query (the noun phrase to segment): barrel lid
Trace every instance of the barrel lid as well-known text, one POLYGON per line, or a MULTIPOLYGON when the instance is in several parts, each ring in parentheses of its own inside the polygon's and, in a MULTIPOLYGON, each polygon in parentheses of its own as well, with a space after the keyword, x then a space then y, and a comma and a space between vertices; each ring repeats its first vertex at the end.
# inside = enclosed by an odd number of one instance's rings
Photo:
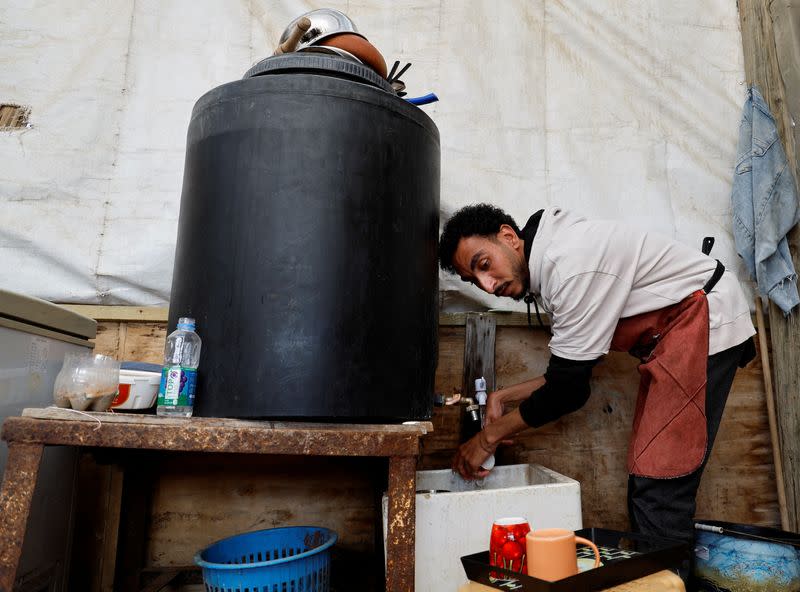
POLYGON ((392 94, 396 94, 389 82, 383 78, 368 66, 339 56, 323 54, 294 52, 287 54, 265 58, 251 67, 244 75, 244 79, 273 74, 281 74, 297 72, 311 72, 345 78, 372 85, 392 94))
POLYGON ((95 338, 97 329, 96 321, 57 305, 37 298, 0 289, 0 318, 6 318, 42 328, 86 339, 95 338))

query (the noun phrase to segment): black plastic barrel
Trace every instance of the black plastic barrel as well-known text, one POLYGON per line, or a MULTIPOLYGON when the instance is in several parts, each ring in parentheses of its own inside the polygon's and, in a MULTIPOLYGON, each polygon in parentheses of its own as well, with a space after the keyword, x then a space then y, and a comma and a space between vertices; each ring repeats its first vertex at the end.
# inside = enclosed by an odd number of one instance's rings
POLYGON ((437 356, 438 285, 436 259, 439 208, 440 154, 438 129, 423 111, 397 96, 385 82, 367 68, 341 58, 310 54, 292 54, 262 61, 241 80, 218 87, 198 99, 189 127, 170 309, 170 330, 181 316, 194 316, 203 343, 194 413, 199 416, 392 421, 429 418, 432 412, 433 382, 437 356))

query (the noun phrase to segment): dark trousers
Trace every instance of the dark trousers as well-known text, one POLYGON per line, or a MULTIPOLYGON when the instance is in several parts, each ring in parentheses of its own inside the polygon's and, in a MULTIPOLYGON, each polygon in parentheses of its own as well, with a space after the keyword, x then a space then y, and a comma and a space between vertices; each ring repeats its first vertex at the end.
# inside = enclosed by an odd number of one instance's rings
POLYGON ((696 493, 716 436, 735 373, 747 350, 752 347, 752 338, 746 342, 708 357, 706 397, 707 433, 708 438, 705 458, 700 467, 689 475, 671 479, 654 479, 630 475, 628 485, 628 512, 633 531, 645 534, 679 539, 690 542, 693 538, 693 523, 696 506, 696 493))

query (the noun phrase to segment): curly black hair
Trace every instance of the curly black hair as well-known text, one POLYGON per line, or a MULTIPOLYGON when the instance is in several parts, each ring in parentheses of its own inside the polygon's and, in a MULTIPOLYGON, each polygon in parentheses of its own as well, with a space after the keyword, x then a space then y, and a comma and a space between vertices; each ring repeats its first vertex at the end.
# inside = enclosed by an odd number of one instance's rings
POLYGON ((462 238, 476 235, 481 236, 492 237, 500 231, 501 225, 506 224, 513 228, 519 236, 520 230, 513 218, 499 208, 488 204, 483 203, 466 206, 457 211, 445 224, 439 243, 439 260, 441 269, 454 273, 453 258, 459 243, 462 238))

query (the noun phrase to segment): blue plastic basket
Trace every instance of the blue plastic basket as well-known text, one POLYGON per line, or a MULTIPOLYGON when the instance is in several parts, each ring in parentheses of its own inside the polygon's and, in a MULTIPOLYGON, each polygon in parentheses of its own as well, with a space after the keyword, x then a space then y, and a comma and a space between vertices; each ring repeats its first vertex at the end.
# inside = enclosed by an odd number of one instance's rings
POLYGON ((339 536, 333 531, 322 527, 300 526, 269 529, 236 535, 216 542, 199 552, 193 559, 202 569, 206 592, 325 592, 329 591, 330 569, 330 548, 339 536))

